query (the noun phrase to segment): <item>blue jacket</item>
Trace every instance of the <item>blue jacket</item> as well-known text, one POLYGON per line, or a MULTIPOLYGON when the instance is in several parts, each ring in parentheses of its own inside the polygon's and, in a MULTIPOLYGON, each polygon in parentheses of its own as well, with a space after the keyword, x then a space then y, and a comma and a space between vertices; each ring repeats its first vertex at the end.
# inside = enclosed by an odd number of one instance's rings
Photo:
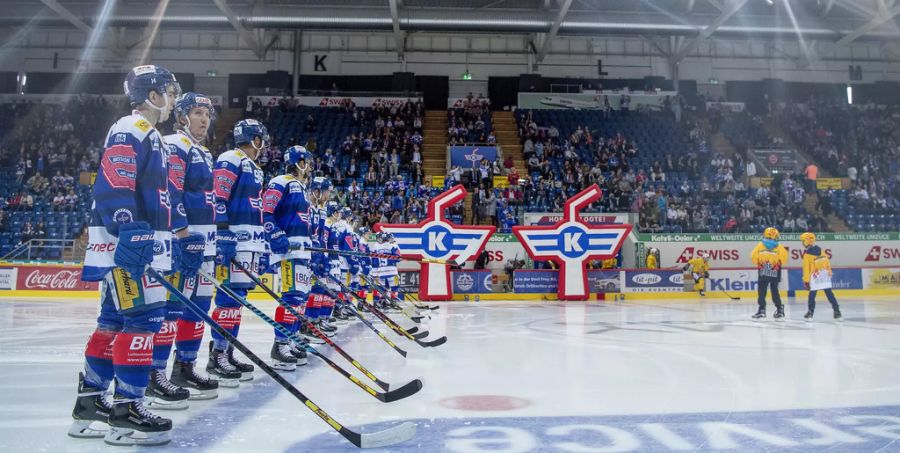
POLYGON ((236 149, 221 154, 216 162, 214 173, 214 187, 216 203, 216 222, 219 226, 227 225, 229 230, 235 233, 238 242, 237 251, 266 252, 266 243, 263 225, 262 193, 264 173, 250 157, 242 151, 236 149))
MULTIPOLYGON (((311 244, 310 203, 307 197, 305 188, 302 183, 291 175, 282 175, 274 178, 270 181, 263 197, 264 215, 264 225, 266 229, 277 227, 283 230, 292 245, 304 245, 308 246, 311 244)), ((310 252, 291 251, 286 256, 290 258, 310 259, 310 252)))
POLYGON ((176 188, 172 190, 173 214, 173 229, 183 228, 182 222, 186 223, 189 232, 201 234, 206 240, 204 256, 215 256, 216 227, 215 222, 215 195, 213 189, 213 164, 212 155, 205 146, 195 143, 181 131, 164 137, 170 148, 170 181, 176 188))

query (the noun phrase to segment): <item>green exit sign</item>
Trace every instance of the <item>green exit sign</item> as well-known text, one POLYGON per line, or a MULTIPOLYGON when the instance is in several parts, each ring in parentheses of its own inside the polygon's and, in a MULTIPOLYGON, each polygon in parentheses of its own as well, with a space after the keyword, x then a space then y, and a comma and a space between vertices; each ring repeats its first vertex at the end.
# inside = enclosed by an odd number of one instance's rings
POLYGON ((466 71, 466 72, 462 74, 462 80, 472 80, 472 75, 470 72, 466 71))

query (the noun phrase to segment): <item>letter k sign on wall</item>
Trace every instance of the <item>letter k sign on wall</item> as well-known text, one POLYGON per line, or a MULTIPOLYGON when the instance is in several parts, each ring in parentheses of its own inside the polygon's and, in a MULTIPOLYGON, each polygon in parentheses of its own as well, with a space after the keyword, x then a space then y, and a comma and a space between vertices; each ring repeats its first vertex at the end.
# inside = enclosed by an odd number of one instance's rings
POLYGON ((558 296, 560 300, 584 300, 588 299, 587 264, 589 260, 614 258, 632 229, 632 225, 615 224, 611 225, 591 225, 581 220, 580 211, 586 206, 602 197, 601 189, 595 184, 570 198, 564 205, 563 219, 553 225, 547 226, 513 226, 513 232, 518 238, 531 258, 537 261, 553 261, 559 265, 558 296))
MULTIPOLYGON (((496 227, 481 225, 471 226, 457 225, 445 219, 444 210, 466 197, 467 191, 462 185, 457 185, 430 200, 427 212, 428 216, 420 223, 413 225, 387 224, 378 224, 374 226, 375 231, 383 231, 392 233, 396 239, 401 256, 418 259, 452 260, 458 263, 475 259, 483 250, 489 237, 496 231, 496 227)), ((421 268, 419 297, 423 300, 450 300, 452 296, 452 288, 450 282, 450 270, 447 264, 422 263, 421 268)))

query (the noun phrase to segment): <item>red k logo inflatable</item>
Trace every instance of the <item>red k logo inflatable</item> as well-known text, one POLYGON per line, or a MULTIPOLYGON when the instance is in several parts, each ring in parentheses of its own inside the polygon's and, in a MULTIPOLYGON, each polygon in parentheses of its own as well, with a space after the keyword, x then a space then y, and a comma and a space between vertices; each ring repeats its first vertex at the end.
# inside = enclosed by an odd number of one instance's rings
MULTIPOLYGON (((468 191, 461 185, 457 185, 429 201, 427 218, 415 225, 385 224, 376 224, 373 229, 392 233, 395 238, 401 256, 418 259, 451 260, 460 263, 477 257, 483 250, 488 239, 497 229, 493 226, 461 226, 448 221, 444 218, 444 210, 465 197, 468 191)), ((421 268, 419 297, 424 300, 450 300, 452 296, 452 288, 450 284, 450 271, 447 264, 422 263, 421 268)))
POLYGON ((595 184, 570 198, 565 204, 563 219, 552 226, 513 226, 513 232, 519 239, 532 259, 538 261, 552 261, 559 265, 558 296, 560 300, 585 300, 588 296, 588 288, 586 267, 589 260, 614 258, 632 229, 632 225, 590 225, 580 219, 580 211, 586 206, 602 197, 601 189, 595 184))

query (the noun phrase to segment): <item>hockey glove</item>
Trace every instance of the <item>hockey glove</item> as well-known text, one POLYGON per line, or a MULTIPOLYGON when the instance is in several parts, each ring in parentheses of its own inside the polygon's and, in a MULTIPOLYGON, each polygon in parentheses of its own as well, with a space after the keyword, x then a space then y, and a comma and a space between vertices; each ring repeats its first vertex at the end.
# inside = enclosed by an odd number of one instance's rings
POLYGON ((237 255, 236 247, 237 245, 236 235, 229 230, 224 229, 220 229, 217 231, 216 252, 216 263, 220 265, 226 265, 232 261, 237 255))
POLYGON ((804 282, 804 287, 807 291, 808 290, 810 289, 810 285, 809 282, 804 282))
POLYGON ((175 240, 175 246, 173 249, 173 257, 174 263, 173 268, 181 272, 182 276, 186 278, 190 278, 195 277, 204 260, 205 242, 205 238, 200 234, 196 233, 192 233, 183 238, 175 240))
POLYGON ((288 252, 290 247, 290 244, 285 233, 281 228, 273 227, 270 232, 265 233, 272 253, 282 255, 288 252))
POLYGON ((154 233, 147 222, 132 222, 119 226, 119 242, 115 250, 114 259, 115 264, 129 273, 134 280, 141 280, 145 267, 152 262, 154 254, 154 233))
POLYGON ((257 275, 263 275, 269 271, 270 263, 270 255, 267 253, 262 253, 258 259, 257 270, 257 275))

